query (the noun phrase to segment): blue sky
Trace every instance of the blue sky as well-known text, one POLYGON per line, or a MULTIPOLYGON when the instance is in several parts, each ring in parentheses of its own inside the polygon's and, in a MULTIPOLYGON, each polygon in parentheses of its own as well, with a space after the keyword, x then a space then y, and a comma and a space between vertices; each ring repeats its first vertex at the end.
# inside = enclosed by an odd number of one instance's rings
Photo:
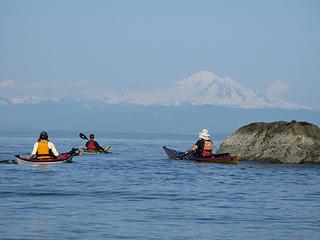
POLYGON ((320 2, 315 0, 297 1, 292 0, 250 1, 213 1, 196 0, 154 1, 130 0, 100 1, 32 1, 0 0, 0 94, 8 97, 17 85, 28 85, 32 86, 36 83, 44 87, 37 87, 34 91, 50 91, 50 87, 56 83, 73 91, 72 86, 79 87, 83 81, 90 82, 93 86, 114 89, 119 92, 129 90, 149 90, 162 88, 200 70, 207 70, 221 76, 228 76, 246 86, 255 90, 262 92, 275 82, 279 83, 286 100, 319 108, 320 96, 320 2))

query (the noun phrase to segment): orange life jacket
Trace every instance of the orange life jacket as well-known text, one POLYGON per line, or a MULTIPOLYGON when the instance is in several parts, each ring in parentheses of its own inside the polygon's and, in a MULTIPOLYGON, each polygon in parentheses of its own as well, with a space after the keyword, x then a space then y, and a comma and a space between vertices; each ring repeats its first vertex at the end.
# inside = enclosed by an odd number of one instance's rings
POLYGON ((51 157, 50 152, 50 150, 48 146, 48 141, 46 140, 41 140, 38 142, 37 157, 40 159, 46 158, 50 158, 51 157))
POLYGON ((213 142, 210 140, 206 140, 204 143, 204 147, 202 152, 202 156, 205 157, 210 157, 212 154, 213 146, 213 142))

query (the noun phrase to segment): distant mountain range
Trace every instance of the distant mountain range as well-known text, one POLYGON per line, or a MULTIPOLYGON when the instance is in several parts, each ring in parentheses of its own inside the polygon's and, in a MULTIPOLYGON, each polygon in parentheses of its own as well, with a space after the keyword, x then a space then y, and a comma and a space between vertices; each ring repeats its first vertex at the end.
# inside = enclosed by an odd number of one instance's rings
POLYGON ((86 92, 86 87, 81 88, 82 91, 68 91, 69 98, 60 93, 59 97, 50 97, 51 91, 45 96, 18 96, 10 98, 0 98, 0 132, 11 131, 15 132, 49 130, 65 130, 103 132, 150 132, 173 133, 196 133, 203 128, 207 128, 215 133, 229 133, 245 124, 262 121, 267 122, 283 120, 288 121, 294 120, 307 121, 320 125, 320 112, 297 104, 287 102, 265 94, 259 94, 227 77, 221 78, 207 71, 201 71, 178 82, 164 89, 152 91, 131 92, 119 94, 111 91, 107 92, 103 90, 86 92))
POLYGON ((149 91, 129 92, 119 94, 112 90, 104 91, 99 90, 87 92, 81 91, 74 91, 65 96, 51 98, 48 96, 21 96, 0 99, 0 105, 11 104, 18 104, 29 103, 34 104, 49 100, 55 101, 59 101, 67 99, 71 100, 75 100, 85 105, 93 101, 108 104, 132 104, 146 106, 165 106, 198 105, 210 105, 224 107, 251 109, 278 108, 285 109, 310 109, 308 107, 293 103, 288 102, 270 95, 257 93, 253 90, 242 85, 228 77, 222 78, 208 71, 200 71, 166 88, 157 90, 149 91))
POLYGON ((100 103, 80 104, 74 101, 43 101, 38 104, 8 104, 0 105, 0 132, 8 131, 21 133, 25 131, 33 131, 37 132, 43 130, 83 131, 100 133, 105 132, 143 132, 166 133, 196 133, 203 128, 207 128, 215 134, 220 133, 229 133, 246 124, 254 122, 267 122, 283 120, 288 121, 295 120, 311 122, 320 125, 320 112, 302 109, 298 110, 282 109, 254 109, 232 108, 222 107, 210 105, 191 105, 169 106, 151 106, 100 103))

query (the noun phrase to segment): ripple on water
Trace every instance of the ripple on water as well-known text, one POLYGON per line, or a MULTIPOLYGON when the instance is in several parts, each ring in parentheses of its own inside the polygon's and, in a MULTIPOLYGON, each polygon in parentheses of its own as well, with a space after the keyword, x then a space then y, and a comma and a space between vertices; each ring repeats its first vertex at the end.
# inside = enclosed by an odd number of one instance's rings
MULTIPOLYGON (((0 230, 2 239, 201 239, 317 239, 320 231, 320 186, 320 176, 319 165, 276 165, 241 162, 237 165, 201 164, 194 162, 169 160, 162 151, 161 146, 169 143, 180 150, 193 143, 188 140, 156 139, 102 139, 101 141, 112 145, 112 154, 102 155, 87 155, 76 157, 74 163, 51 166, 44 170, 39 170, 32 166, 1 164, 0 185, 0 230)), ((29 152, 34 138, 8 138, 4 139, 0 137, 0 146, 2 150, 9 140, 14 148, 1 153, 1 157, 8 158, 19 152, 29 152), (13 143, 21 143, 18 147, 13 143)), ((58 148, 67 149, 73 146, 82 146, 83 140, 75 138, 61 138, 55 142, 58 148)))

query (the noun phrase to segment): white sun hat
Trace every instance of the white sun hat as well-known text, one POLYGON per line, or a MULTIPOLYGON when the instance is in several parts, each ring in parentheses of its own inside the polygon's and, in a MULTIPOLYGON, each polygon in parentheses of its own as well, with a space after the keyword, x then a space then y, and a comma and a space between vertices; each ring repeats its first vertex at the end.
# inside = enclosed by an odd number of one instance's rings
POLYGON ((209 140, 209 136, 210 136, 207 129, 202 129, 201 133, 200 131, 199 134, 199 138, 201 138, 205 140, 209 140))

